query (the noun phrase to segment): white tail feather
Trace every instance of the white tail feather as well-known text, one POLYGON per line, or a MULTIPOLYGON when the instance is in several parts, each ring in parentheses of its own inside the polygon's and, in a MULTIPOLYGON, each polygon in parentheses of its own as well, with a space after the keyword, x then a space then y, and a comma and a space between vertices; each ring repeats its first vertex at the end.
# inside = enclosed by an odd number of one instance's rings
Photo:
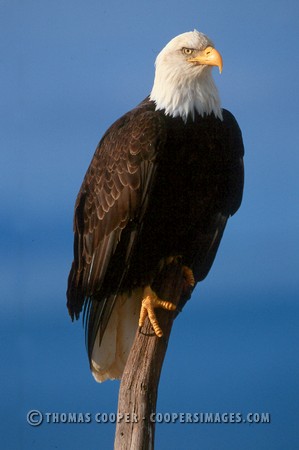
POLYGON ((138 326, 138 321, 140 312, 143 289, 138 288, 129 294, 125 293, 118 296, 106 329, 100 346, 98 345, 99 337, 97 336, 92 354, 91 363, 92 374, 97 382, 102 382, 108 379, 117 379, 121 378, 125 366, 138 326))

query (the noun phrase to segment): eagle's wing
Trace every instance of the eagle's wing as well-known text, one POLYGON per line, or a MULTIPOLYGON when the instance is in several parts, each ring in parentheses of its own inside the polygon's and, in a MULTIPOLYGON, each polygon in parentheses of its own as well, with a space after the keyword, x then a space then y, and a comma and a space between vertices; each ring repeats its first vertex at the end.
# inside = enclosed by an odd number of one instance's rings
POLYGON ((223 124, 221 138, 223 142, 223 149, 225 157, 222 162, 222 176, 218 186, 215 187, 219 193, 221 199, 218 210, 216 209, 214 214, 211 218, 207 228, 208 232, 199 235, 200 239, 195 246, 198 250, 197 254, 194 259, 192 267, 196 282, 202 281, 207 275, 213 263, 221 240, 229 217, 233 215, 238 209, 242 201, 244 182, 244 166, 243 162, 244 150, 242 135, 241 131, 237 122, 233 115, 228 111, 223 108, 223 124))
POLYGON ((109 319, 116 295, 120 288, 125 275, 124 268, 128 268, 131 256, 147 205, 150 191, 154 183, 156 170, 156 158, 165 141, 160 116, 143 106, 139 106, 122 117, 110 127, 99 143, 78 195, 75 207, 74 228, 74 259, 68 280, 67 303, 71 318, 78 318, 84 303, 87 308, 88 338, 89 354, 92 349, 96 334, 100 326, 102 335, 109 319))

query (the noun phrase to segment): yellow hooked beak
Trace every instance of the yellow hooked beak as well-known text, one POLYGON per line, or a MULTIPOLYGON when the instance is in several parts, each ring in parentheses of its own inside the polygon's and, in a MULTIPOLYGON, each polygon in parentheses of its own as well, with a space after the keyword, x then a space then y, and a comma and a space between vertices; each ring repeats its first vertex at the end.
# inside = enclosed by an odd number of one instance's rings
POLYGON ((220 74, 222 72, 223 64, 222 58, 219 52, 214 48, 210 46, 207 47, 207 48, 202 51, 199 52, 195 57, 188 59, 188 62, 190 62, 203 65, 206 65, 217 66, 219 69, 220 74))

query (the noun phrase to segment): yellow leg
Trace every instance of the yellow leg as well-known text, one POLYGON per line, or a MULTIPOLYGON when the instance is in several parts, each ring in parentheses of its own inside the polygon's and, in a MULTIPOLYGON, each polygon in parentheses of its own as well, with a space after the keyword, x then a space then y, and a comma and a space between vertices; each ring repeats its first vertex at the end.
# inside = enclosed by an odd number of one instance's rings
POLYGON ((158 323, 154 310, 156 308, 160 308, 171 311, 175 311, 176 307, 173 303, 159 299, 153 290, 148 285, 144 290, 144 297, 142 303, 139 320, 139 327, 140 329, 143 325, 147 316, 148 317, 156 335, 159 337, 163 336, 163 333, 158 323))
POLYGON ((185 279, 188 286, 189 287, 194 287, 195 283, 195 280, 194 275, 192 269, 191 270, 188 266, 184 266, 182 267, 183 273, 183 275, 185 279))

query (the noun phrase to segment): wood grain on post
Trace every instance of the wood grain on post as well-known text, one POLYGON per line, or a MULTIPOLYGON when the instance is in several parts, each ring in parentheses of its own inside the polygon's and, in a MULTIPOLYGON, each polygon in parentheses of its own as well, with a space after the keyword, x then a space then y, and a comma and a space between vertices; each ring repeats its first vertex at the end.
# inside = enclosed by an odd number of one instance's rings
MULTIPOLYGON (((154 446, 155 423, 154 419, 160 375, 175 314, 175 312, 155 309, 159 324, 163 331, 163 337, 159 338, 154 335, 148 318, 141 332, 137 331, 134 342, 125 367, 120 386, 118 405, 118 417, 124 417, 117 424, 116 429, 114 450, 152 450, 154 446)), ((181 297, 184 285, 184 279, 182 273, 182 268, 180 264, 169 264, 163 272, 164 278, 155 289, 161 299, 171 301, 177 306, 181 297)))

